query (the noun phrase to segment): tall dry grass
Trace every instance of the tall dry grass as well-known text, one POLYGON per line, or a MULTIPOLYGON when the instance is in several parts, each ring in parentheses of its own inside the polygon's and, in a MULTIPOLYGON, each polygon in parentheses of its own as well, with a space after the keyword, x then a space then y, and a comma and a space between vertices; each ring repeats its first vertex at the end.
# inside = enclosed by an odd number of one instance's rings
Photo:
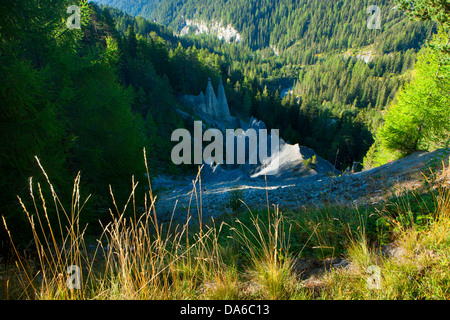
MULTIPOLYGON (((285 238, 289 233, 284 227, 283 217, 278 210, 268 210, 268 224, 261 223, 258 217, 253 218, 253 227, 248 227, 236 219, 235 226, 240 225, 240 230, 223 222, 218 225, 213 221, 210 225, 204 224, 200 205, 198 211, 193 213, 188 208, 185 222, 178 222, 172 218, 165 224, 158 222, 155 204, 156 198, 153 194, 150 179, 148 181, 149 192, 144 195, 144 209, 141 213, 136 203, 137 182, 132 179, 132 189, 125 204, 119 208, 110 187, 112 203, 109 213, 111 221, 102 227, 102 231, 94 245, 86 240, 86 226, 80 226, 80 217, 90 197, 82 200, 80 194, 81 174, 74 181, 70 206, 64 206, 40 162, 36 159, 45 177, 51 196, 50 203, 45 197, 40 184, 35 185, 30 177, 29 185, 32 209, 26 207, 23 201, 19 198, 32 230, 36 260, 26 259, 18 252, 7 226, 7 221, 3 219, 17 257, 16 263, 21 292, 16 298, 35 299, 186 299, 190 298, 235 299, 242 297, 243 281, 254 279, 256 296, 274 299, 287 297, 285 280, 292 281, 288 252, 289 240, 285 238), (237 266, 242 247, 246 247, 247 259, 252 262, 248 267, 252 272, 239 270, 237 266), (80 267, 80 289, 71 288, 74 279, 69 272, 70 265, 80 267), (49 206, 51 202, 57 218, 57 225, 51 223, 49 206), (223 228, 228 228, 227 240, 220 239, 223 228), (196 227, 190 222, 198 218, 198 223, 196 227), (133 216, 126 216, 130 208, 133 216)), ((201 180, 200 170, 193 184, 191 200, 201 202, 201 180)), ((145 162, 148 177, 148 166, 145 162)))
POLYGON ((64 206, 40 162, 36 159, 46 179, 47 187, 50 191, 50 202, 44 195, 43 186, 29 179, 31 209, 19 198, 29 223, 34 241, 35 259, 25 258, 15 245, 4 219, 16 257, 16 286, 7 297, 17 299, 315 299, 450 299, 450 187, 450 169, 444 167, 439 177, 427 183, 434 186, 432 218, 424 229, 417 229, 412 220, 399 220, 399 216, 413 207, 406 201, 395 216, 390 212, 379 213, 394 226, 397 221, 406 221, 395 234, 396 244, 403 254, 393 258, 385 255, 369 241, 366 231, 368 219, 374 215, 356 208, 328 207, 285 215, 276 207, 271 208, 267 200, 267 211, 254 212, 246 206, 248 214, 240 217, 233 216, 231 221, 203 223, 200 169, 193 185, 191 200, 198 202, 196 213, 187 209, 185 221, 174 220, 174 213, 167 223, 159 223, 150 178, 142 207, 136 205, 138 183, 133 180, 129 197, 123 206, 118 205, 111 190, 110 222, 102 226, 102 231, 94 242, 86 240, 87 226, 80 225, 80 218, 90 198, 81 199, 80 188, 81 174, 75 177, 70 204, 64 206), (296 259, 307 245, 318 256, 335 256, 337 248, 344 247, 344 256, 350 264, 348 268, 326 271, 320 280, 323 290, 305 288, 294 267, 296 259), (373 290, 367 286, 368 267, 377 265, 381 271, 381 289, 373 290), (72 279, 68 269, 72 265, 80 267, 80 289, 71 289, 68 285, 72 279), (50 219, 53 213, 57 219, 50 219))

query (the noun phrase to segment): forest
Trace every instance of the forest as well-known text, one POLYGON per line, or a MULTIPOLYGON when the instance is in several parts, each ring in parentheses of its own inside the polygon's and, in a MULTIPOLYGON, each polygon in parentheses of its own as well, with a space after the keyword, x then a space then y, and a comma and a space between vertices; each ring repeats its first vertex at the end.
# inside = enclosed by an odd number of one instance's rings
MULTIPOLYGON (((231 101, 231 107, 235 114, 250 114, 262 120, 271 128, 278 128, 287 141, 309 147, 334 164, 342 171, 355 162, 361 162, 372 144, 374 135, 383 120, 383 111, 394 99, 399 88, 409 80, 419 50, 437 31, 436 22, 411 20, 402 10, 393 9, 396 4, 392 1, 383 1, 379 4, 382 14, 382 30, 368 30, 366 24, 368 2, 339 1, 328 4, 318 1, 226 1, 198 1, 194 0, 132 3, 128 1, 116 1, 102 0, 98 3, 116 6, 137 16, 140 25, 144 21, 141 17, 152 19, 176 30, 182 27, 184 18, 198 19, 208 21, 220 20, 224 25, 231 23, 242 35, 243 43, 227 43, 208 35, 192 35, 179 39, 188 40, 197 48, 205 48, 225 58, 229 67, 225 72, 230 84, 227 94, 231 101), (292 87, 292 96, 287 95, 282 99, 279 92, 292 87), (364 53, 369 53, 371 57, 368 63, 357 58, 364 53), (272 48, 277 48, 277 55, 272 48)), ((132 22, 121 13, 116 23, 123 33, 132 22)), ((135 22, 134 27, 139 30, 135 22)))
MULTIPOLYGON (((133 174, 139 179, 145 174, 142 148, 146 148, 153 176, 160 170, 176 173, 181 169, 170 163, 170 132, 185 125, 176 112, 176 90, 191 90, 190 86, 193 82, 179 76, 180 72, 204 82, 208 76, 218 79, 222 64, 222 58, 204 51, 197 52, 162 39, 152 28, 145 38, 137 35, 131 26, 124 35, 117 31, 111 15, 94 4, 81 1, 81 29, 68 29, 66 25, 68 1, 55 0, 49 1, 22 0, 12 3, 1 3, 0 101, 2 106, 0 119, 1 161, 0 206, 2 213, 19 241, 23 235, 25 219, 17 197, 28 198, 29 177, 33 177, 34 182, 44 183, 45 179, 35 158, 37 157, 57 190, 67 190, 77 172, 81 171, 83 188, 88 195, 92 192, 95 205, 83 218, 83 223, 97 220, 102 217, 95 211, 104 207, 110 196, 109 184, 119 200, 125 198, 133 174), (180 63, 187 67, 180 71, 180 63), (188 58, 192 63, 185 63, 188 58)), ((7 241, 7 236, 2 226, 1 239, 7 241)), ((69 199, 71 194, 61 194, 62 199, 69 199)), ((159 34, 165 31, 152 25, 159 34)))
MULTIPOLYGON (((242 15, 236 16, 240 2, 230 0, 222 11, 223 1, 204 2, 205 7, 195 6, 201 18, 230 20, 245 32, 243 44, 226 43, 208 35, 178 37, 172 32, 173 23, 159 24, 129 15, 116 9, 76 0, 82 11, 81 29, 68 29, 66 24, 69 1, 57 0, 42 1, 20 0, 13 3, 1 3, 0 95, 1 105, 1 211, 20 236, 25 217, 16 214, 21 208, 16 196, 26 197, 29 176, 42 182, 44 178, 36 161, 36 155, 58 189, 64 190, 73 176, 81 170, 84 192, 94 194, 96 207, 84 219, 96 222, 112 187, 118 198, 126 197, 130 176, 143 176, 142 148, 146 148, 152 175, 163 173, 176 175, 185 170, 170 163, 170 134, 174 129, 188 126, 175 110, 183 108, 176 99, 179 94, 196 94, 205 88, 208 76, 216 86, 222 76, 232 115, 244 118, 255 117, 264 121, 269 128, 278 128, 286 141, 310 147, 342 171, 356 161, 370 165, 379 164, 429 145, 436 147, 448 141, 448 122, 442 116, 448 109, 448 79, 448 63, 446 35, 448 22, 428 18, 424 21, 412 20, 408 15, 391 10, 383 19, 383 30, 366 30, 365 2, 338 1, 329 6, 309 1, 266 1, 255 10, 255 1, 246 2, 242 15), (395 127, 396 115, 383 117, 389 105, 391 114, 401 108, 406 108, 403 97, 413 93, 415 85, 408 86, 418 54, 420 63, 415 77, 431 77, 430 70, 419 66, 431 63, 440 77, 427 79, 433 84, 431 95, 440 97, 433 105, 435 126, 411 123, 410 131, 417 131, 413 138, 406 134, 394 141, 385 142, 400 129, 395 127), (372 51, 373 59, 367 63, 356 57, 363 47, 372 51), (430 46, 418 52, 436 34, 438 22, 442 30, 430 46), (292 86, 292 93, 281 98, 280 93, 284 86, 292 86), (280 48, 279 57, 265 46, 270 43, 280 48), (255 30, 244 27, 251 24, 255 30), (385 119, 387 124, 379 130, 385 119)), ((196 2, 188 1, 175 11, 170 0, 158 5, 154 1, 152 15, 167 9, 174 15, 183 14, 196 2)), ((425 123, 430 112, 424 111, 417 116, 425 123)), ((382 9, 389 8, 392 3, 384 0, 382 9)), ((128 1, 120 1, 126 10, 128 1)))
MULTIPOLYGON (((224 300, 437 299, 450 300, 450 157, 450 0, 378 0, 380 27, 369 28, 369 0, 98 0, 18 0, 0 2, 0 299, 59 300, 172 299, 186 301, 198 299, 224 300), (184 95, 198 95, 206 86, 210 77, 214 88, 222 81, 231 113, 245 123, 253 117, 263 121, 269 129, 279 129, 281 138, 290 143, 312 148, 317 154, 295 160, 287 175, 268 181, 267 177, 230 179, 228 174, 202 181, 198 166, 176 166, 171 160, 171 134, 175 129, 190 128, 197 114, 182 103, 184 95), (242 37, 241 42, 221 40, 213 33, 179 35, 187 19, 233 26, 242 37), (363 165, 363 172, 348 172, 355 161, 363 165), (328 165, 319 173, 320 162, 328 165)), ((178 308, 167 308, 163 311, 180 315, 178 308)))

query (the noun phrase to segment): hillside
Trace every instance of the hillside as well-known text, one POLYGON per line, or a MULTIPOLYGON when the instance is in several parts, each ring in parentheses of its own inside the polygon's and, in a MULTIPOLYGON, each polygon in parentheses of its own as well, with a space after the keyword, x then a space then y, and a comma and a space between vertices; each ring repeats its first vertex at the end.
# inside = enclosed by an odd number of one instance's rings
MULTIPOLYGON (((436 30, 432 22, 411 21, 402 11, 391 10, 393 3, 387 1, 382 4, 383 24, 381 31, 368 29, 365 23, 367 18, 365 1, 358 1, 350 3, 341 1, 329 7, 320 3, 300 1, 258 2, 258 11, 266 12, 258 17, 253 14, 255 2, 250 1, 241 6, 238 2, 228 1, 225 9, 223 2, 191 1, 173 2, 169 0, 160 3, 154 11, 167 18, 165 24, 179 31, 187 26, 184 22, 180 27, 173 23, 179 14, 208 31, 208 25, 220 17, 223 27, 228 24, 238 32, 242 40, 239 44, 218 40, 211 36, 193 33, 178 39, 185 42, 184 46, 192 46, 213 52, 223 57, 227 63, 227 70, 223 67, 230 86, 227 92, 231 109, 236 114, 250 115, 262 120, 271 128, 278 128, 285 140, 314 149, 317 153, 343 170, 356 161, 360 163, 372 144, 374 135, 382 122, 382 112, 393 100, 398 89, 409 80, 418 50, 436 30), (247 27, 241 29, 233 17, 250 26, 264 30, 263 35, 274 39, 251 45, 245 38, 255 40, 259 37, 250 33, 247 27), (370 62, 360 60, 364 54, 370 54, 370 62), (280 93, 289 91, 293 94, 280 96, 280 93), (285 43, 288 33, 292 39, 285 43), (194 14, 198 10, 203 14, 194 14), (201 11, 205 6, 209 9, 201 11)), ((133 25, 137 32, 145 36, 148 32, 142 27, 146 23, 139 17, 136 21, 110 9, 120 31, 125 33, 129 25, 133 25)), ((114 3, 121 9, 132 2, 122 1, 114 3)), ((199 93, 202 85, 190 89, 190 94, 199 93)), ((140 4, 134 2, 134 9, 141 9, 140 4)))
MULTIPOLYGON (((243 179, 238 176, 223 175, 227 178, 210 178, 209 167, 203 167, 201 174, 201 182, 193 175, 190 183, 186 180, 169 179, 165 178, 155 179, 154 186, 159 192, 156 208, 160 215, 160 221, 183 221, 185 217, 185 211, 188 207, 194 215, 201 209, 202 215, 205 221, 212 217, 217 218, 225 215, 236 214, 236 205, 232 200, 239 197, 239 212, 245 212, 249 207, 253 210, 263 210, 269 207, 278 206, 282 212, 296 211, 311 207, 321 207, 328 204, 339 205, 346 207, 361 207, 386 204, 390 199, 401 196, 410 192, 414 193, 423 188, 425 177, 430 175, 431 170, 439 174, 443 167, 448 167, 450 158, 450 151, 446 149, 440 149, 433 152, 417 152, 403 159, 398 160, 373 169, 360 172, 350 172, 335 176, 322 172, 313 165, 309 168, 311 174, 280 178, 275 176, 260 177, 260 179, 243 179)), ((437 185, 440 181, 434 181, 437 185)))
POLYGON ((258 1, 254 0, 244 2, 237 0, 226 1, 200 0, 133 1, 127 1, 99 0, 98 3, 113 6, 133 15, 140 15, 147 19, 169 26, 179 32, 186 24, 186 19, 194 19, 210 23, 215 21, 220 22, 225 26, 231 24, 242 36, 244 43, 255 49, 274 46, 281 52, 294 45, 304 49, 308 48, 319 53, 334 50, 338 50, 349 47, 361 47, 375 42, 385 51, 413 48, 419 48, 430 32, 429 25, 411 22, 403 14, 400 10, 393 9, 396 4, 391 0, 384 0, 377 3, 382 13, 382 27, 381 32, 367 32, 366 23, 369 16, 366 12, 370 1, 354 1, 342 0, 326 3, 317 0, 313 1, 297 0, 258 1))
POLYGON ((135 0, 131 1, 113 0, 102 0, 97 2, 112 7, 117 8, 124 12, 134 16, 141 16, 145 18, 150 19, 152 13, 156 10, 158 6, 163 0, 135 0))
MULTIPOLYGON (((37 300, 96 300, 133 299, 178 300, 184 304, 197 299, 228 300, 383 299, 450 299, 450 8, 448 0, 411 0, 379 1, 381 28, 367 26, 369 1, 275 0, 221 0, 101 1, 128 11, 84 0, 45 0, 0 1, 0 299, 37 300)), ((192 310, 170 306, 162 311, 175 317, 192 310)), ((280 309, 270 309, 270 316, 282 317, 280 309)), ((248 313, 251 305, 244 300, 242 308, 248 313)), ((266 311, 273 306, 264 300, 266 311)))

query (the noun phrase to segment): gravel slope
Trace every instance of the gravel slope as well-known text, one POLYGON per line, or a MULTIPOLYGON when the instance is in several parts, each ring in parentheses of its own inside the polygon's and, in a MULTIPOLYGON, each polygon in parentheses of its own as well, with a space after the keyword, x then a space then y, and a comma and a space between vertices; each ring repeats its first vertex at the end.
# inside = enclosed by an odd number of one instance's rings
POLYGON ((195 176, 190 177, 180 180, 165 178, 156 179, 155 185, 164 186, 167 190, 158 192, 156 208, 160 221, 170 220, 173 213, 176 220, 184 220, 189 211, 196 219, 201 211, 202 218, 215 217, 230 211, 229 202, 232 190, 241 189, 241 200, 251 208, 267 207, 267 197, 271 206, 278 205, 283 210, 294 210, 309 205, 320 205, 327 202, 360 205, 380 202, 387 196, 392 194, 401 189, 415 189, 422 184, 423 176, 421 172, 429 172, 430 166, 441 165, 443 160, 448 166, 450 150, 440 150, 432 152, 418 152, 406 158, 369 170, 357 173, 337 176, 333 176, 326 174, 319 174, 314 170, 310 168, 310 175, 283 177, 270 176, 253 178, 244 178, 237 172, 229 171, 215 178, 207 172, 202 172, 202 180, 198 179, 194 185, 195 176))

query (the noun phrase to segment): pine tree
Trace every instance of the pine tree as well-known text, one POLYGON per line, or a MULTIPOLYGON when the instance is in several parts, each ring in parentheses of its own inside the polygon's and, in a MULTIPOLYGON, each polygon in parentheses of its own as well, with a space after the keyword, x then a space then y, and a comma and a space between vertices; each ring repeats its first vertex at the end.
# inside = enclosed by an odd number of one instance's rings
POLYGON ((127 41, 128 47, 127 45, 128 52, 132 58, 136 58, 137 52, 137 42, 135 30, 133 25, 131 25, 128 27, 127 34, 127 41))
POLYGON ((247 91, 246 90, 244 97, 242 105, 242 113, 245 117, 249 115, 252 107, 252 100, 249 92, 247 91))

